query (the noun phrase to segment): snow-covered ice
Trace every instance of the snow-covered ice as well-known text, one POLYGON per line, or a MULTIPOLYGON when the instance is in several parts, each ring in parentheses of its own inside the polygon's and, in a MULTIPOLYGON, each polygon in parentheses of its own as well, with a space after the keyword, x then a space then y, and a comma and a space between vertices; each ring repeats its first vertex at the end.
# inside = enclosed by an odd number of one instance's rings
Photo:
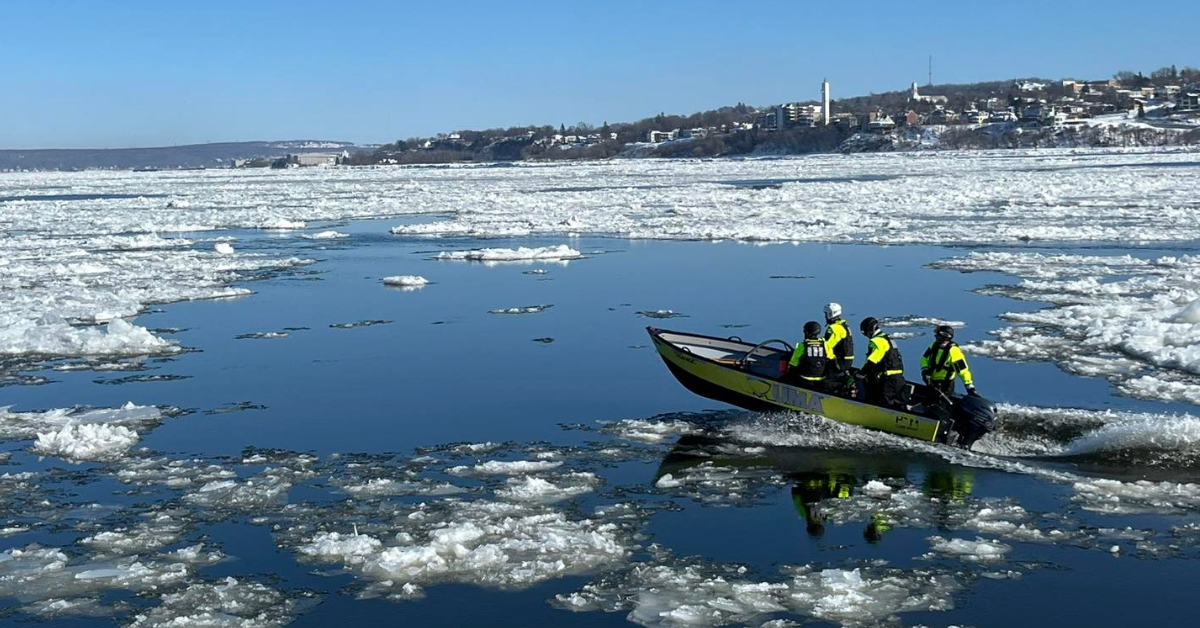
POLYGON ((565 245, 542 247, 519 247, 515 249, 503 248, 487 248, 462 251, 441 252, 436 257, 437 259, 452 260, 465 260, 487 262, 504 262, 561 261, 578 259, 582 257, 582 253, 565 245))
POLYGON ((519 478, 510 478, 505 487, 496 491, 496 496, 501 499, 522 502, 549 504, 573 498, 592 491, 598 482, 597 477, 590 473, 574 473, 557 478, 554 482, 538 477, 527 476, 519 478))
POLYGON ((121 455, 140 440, 134 431, 122 426, 103 423, 99 424, 67 424, 57 431, 38 433, 36 441, 33 446, 33 451, 46 455, 58 456, 75 462, 113 460, 121 455))
POLYGON ((295 602, 277 591, 262 584, 229 577, 222 582, 193 584, 180 591, 164 595, 159 606, 137 615, 130 628, 177 628, 185 626, 209 628, 279 628, 292 622, 295 616, 295 602))
POLYGON ((394 227, 393 232, 401 235, 498 236, 593 234, 652 239, 914 243, 1016 243, 1026 241, 1131 241, 1200 239, 1200 221, 1192 210, 1197 191, 1195 157, 1185 150, 1132 153, 1116 151, 1005 151, 916 154, 822 155, 776 160, 679 160, 654 162, 652 169, 638 160, 563 165, 527 164, 501 172, 474 171, 469 179, 454 171, 421 190, 429 210, 451 208, 450 217, 394 227), (780 186, 759 190, 725 181, 779 179, 780 186), (837 171, 838 177, 797 178, 799 172, 837 171), (1157 169, 1150 178, 1142 166, 1177 163, 1177 167, 1157 169), (1127 164, 1096 177, 1094 166, 1127 164), (526 194, 530 188, 568 189, 550 194, 526 194))
POLYGON ((972 353, 1008 360, 1051 361, 1076 374, 1109 378, 1121 392, 1132 396, 1200 403, 1200 326, 1194 322, 1200 299, 1200 256, 1170 256, 1147 260, 1129 255, 1100 256, 1067 254, 979 252, 935 263, 934 267, 967 272, 993 270, 1021 277, 1017 284, 986 286, 980 292, 1049 303, 1049 307, 1033 311, 1007 313, 1003 318, 1014 325, 994 332, 994 339, 973 343, 966 348, 972 353))
POLYGON ((686 434, 698 433, 702 430, 696 425, 677 419, 658 420, 636 419, 624 419, 616 421, 603 423, 602 430, 625 439, 650 443, 657 443, 671 437, 686 434))
POLYGON ((929 538, 933 552, 957 557, 967 562, 989 562, 1001 560, 1013 548, 1006 544, 979 538, 972 540, 956 538, 947 538, 939 536, 929 538))
POLYGON ((505 588, 524 588, 552 578, 585 573, 624 559, 629 551, 622 526, 609 522, 569 518, 565 513, 528 503, 444 500, 419 504, 408 515, 395 519, 402 527, 390 535, 396 539, 390 544, 366 535, 322 532, 301 543, 297 550, 310 559, 341 563, 389 590, 387 594, 404 598, 419 595, 423 587, 444 582, 458 582, 505 588))
POLYGON ((554 469, 562 465, 562 461, 532 460, 502 461, 498 460, 489 460, 472 466, 462 465, 450 468, 447 472, 456 475, 515 475, 539 472, 554 469))
POLYGON ((964 327, 966 324, 961 321, 946 320, 934 317, 911 315, 913 316, 893 317, 886 317, 879 320, 880 325, 886 328, 932 327, 945 325, 956 328, 964 327))
POLYGON ((416 275, 400 275, 396 276, 388 276, 383 278, 382 281, 385 285, 402 287, 407 288, 418 288, 426 286, 429 282, 425 277, 416 275))
POLYGON ((304 234, 299 237, 304 239, 317 240, 331 240, 344 239, 349 237, 349 234, 344 233, 333 230, 327 230, 312 234, 304 234))
POLYGON ((627 571, 615 573, 589 584, 574 593, 557 595, 552 604, 560 608, 578 612, 599 610, 626 613, 629 621, 646 627, 758 625, 780 614, 790 613, 847 626, 873 626, 897 613, 953 609, 953 594, 963 585, 951 574, 922 569, 904 570, 875 567, 833 568, 786 567, 776 580, 754 580, 747 576, 745 568, 678 559, 659 549, 652 563, 632 565, 627 571))
POLYGON ((125 427, 137 431, 145 430, 158 424, 165 417, 159 408, 152 406, 139 406, 130 402, 119 408, 107 409, 90 409, 62 408, 36 412, 13 412, 10 406, 0 407, 0 440, 36 438, 40 432, 53 431, 57 432, 70 425, 88 424, 93 425, 102 424, 125 427))

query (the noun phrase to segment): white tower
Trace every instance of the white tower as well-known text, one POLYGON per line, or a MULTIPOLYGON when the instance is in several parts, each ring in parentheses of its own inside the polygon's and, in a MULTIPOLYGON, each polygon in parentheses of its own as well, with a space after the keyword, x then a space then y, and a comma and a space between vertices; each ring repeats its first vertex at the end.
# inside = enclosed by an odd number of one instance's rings
POLYGON ((822 123, 827 126, 830 122, 831 117, 830 98, 830 85, 827 80, 823 80, 822 87, 822 123))

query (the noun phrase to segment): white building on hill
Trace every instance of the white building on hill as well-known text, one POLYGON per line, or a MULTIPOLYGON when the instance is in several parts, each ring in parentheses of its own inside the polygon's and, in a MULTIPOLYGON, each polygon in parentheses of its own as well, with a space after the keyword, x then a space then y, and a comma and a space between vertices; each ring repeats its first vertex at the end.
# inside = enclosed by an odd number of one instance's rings
POLYGON ((919 92, 917 82, 912 82, 911 89, 910 98, 914 101, 935 104, 944 104, 948 101, 946 96, 936 95, 921 95, 919 92))

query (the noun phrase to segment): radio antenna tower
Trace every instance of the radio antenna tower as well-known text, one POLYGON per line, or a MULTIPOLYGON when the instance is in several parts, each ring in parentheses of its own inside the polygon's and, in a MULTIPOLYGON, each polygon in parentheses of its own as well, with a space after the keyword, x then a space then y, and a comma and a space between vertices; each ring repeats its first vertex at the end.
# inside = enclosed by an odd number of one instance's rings
POLYGON ((932 55, 929 55, 928 60, 928 85, 931 86, 933 85, 932 80, 932 55))

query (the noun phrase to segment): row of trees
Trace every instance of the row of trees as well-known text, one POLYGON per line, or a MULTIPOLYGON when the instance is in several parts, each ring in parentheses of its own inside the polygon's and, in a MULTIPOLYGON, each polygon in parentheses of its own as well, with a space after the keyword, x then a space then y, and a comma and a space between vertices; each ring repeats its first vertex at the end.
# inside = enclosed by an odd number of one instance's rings
POLYGON ((1125 70, 1114 73, 1114 78, 1124 86, 1134 88, 1138 88, 1154 86, 1158 87, 1173 84, 1195 84, 1200 83, 1200 69, 1190 66, 1186 66, 1181 70, 1177 70, 1175 65, 1161 67, 1151 72, 1148 77, 1139 72, 1125 70))
POLYGON ((1096 127, 1049 127, 1038 129, 1011 129, 999 135, 980 128, 950 127, 938 135, 940 147, 951 149, 980 149, 1101 146, 1116 147, 1200 145, 1200 128, 1182 132, 1177 130, 1129 127, 1114 128, 1096 127))

